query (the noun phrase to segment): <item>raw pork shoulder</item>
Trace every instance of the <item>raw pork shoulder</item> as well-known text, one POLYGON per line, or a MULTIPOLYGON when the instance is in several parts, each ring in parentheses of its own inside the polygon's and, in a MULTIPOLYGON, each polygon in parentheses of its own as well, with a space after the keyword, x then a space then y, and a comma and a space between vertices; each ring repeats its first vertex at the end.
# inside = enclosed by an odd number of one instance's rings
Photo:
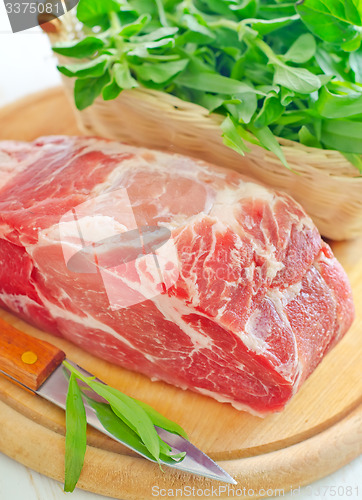
POLYGON ((209 396, 259 415, 281 410, 332 347, 338 342, 350 327, 354 314, 350 286, 343 270, 303 209, 287 195, 269 190, 229 170, 216 167, 185 157, 143 149, 95 138, 48 137, 38 139, 33 144, 8 141, 0 143, 0 305, 44 330, 65 338, 101 358, 156 379, 209 396), (171 237, 163 246, 161 241, 132 261, 138 244, 128 241, 129 258, 120 255, 111 237, 139 228, 167 228, 171 237), (105 264, 93 263, 97 269, 81 267, 97 246, 105 264), (108 252, 117 252, 107 262, 108 252))

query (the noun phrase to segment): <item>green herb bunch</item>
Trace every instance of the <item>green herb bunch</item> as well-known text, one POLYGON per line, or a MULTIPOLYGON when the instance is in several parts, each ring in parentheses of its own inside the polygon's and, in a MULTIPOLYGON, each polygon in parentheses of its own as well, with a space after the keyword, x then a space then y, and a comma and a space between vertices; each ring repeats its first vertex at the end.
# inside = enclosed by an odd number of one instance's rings
POLYGON ((65 476, 64 490, 69 493, 74 490, 80 476, 84 463, 86 448, 86 430, 87 426, 86 413, 83 398, 92 407, 105 430, 147 458, 154 462, 169 464, 183 460, 185 453, 175 453, 169 445, 161 439, 157 433, 155 426, 162 428, 187 439, 186 433, 179 425, 163 416, 150 406, 145 403, 128 396, 114 388, 104 384, 93 377, 86 377, 70 363, 64 360, 63 364, 70 373, 66 407, 65 476), (88 394, 90 389, 107 402, 98 402, 88 394), (82 382, 82 386, 78 385, 78 380, 82 382))
POLYGON ((116 98, 122 90, 141 86, 166 92, 226 116, 222 126, 224 142, 243 155, 248 150, 247 142, 257 143, 272 151, 286 164, 276 136, 297 141, 307 146, 340 150, 362 173, 362 47, 362 0, 302 0, 296 3, 282 0, 80 0, 76 15, 83 25, 84 40, 54 47, 55 52, 72 58, 86 60, 75 64, 60 66, 59 70, 68 77, 75 77, 75 104, 81 110, 92 104, 95 98, 101 94, 106 101, 116 98))

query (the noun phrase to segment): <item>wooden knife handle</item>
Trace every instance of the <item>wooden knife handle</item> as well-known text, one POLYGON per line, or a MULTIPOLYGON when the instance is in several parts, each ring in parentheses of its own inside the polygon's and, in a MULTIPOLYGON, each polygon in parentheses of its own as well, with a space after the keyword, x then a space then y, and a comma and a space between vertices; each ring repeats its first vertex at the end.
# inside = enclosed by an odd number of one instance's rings
POLYGON ((41 385, 49 376, 61 363, 65 358, 65 353, 56 347, 44 341, 39 340, 24 333, 18 330, 0 318, 0 370, 12 378, 34 391, 38 390, 41 385))

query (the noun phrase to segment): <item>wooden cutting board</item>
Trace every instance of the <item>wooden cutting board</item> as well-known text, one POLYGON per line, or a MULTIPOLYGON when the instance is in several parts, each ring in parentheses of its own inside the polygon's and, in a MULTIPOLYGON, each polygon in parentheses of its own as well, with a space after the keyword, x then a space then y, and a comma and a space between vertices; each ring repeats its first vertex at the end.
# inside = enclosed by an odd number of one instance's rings
MULTIPOLYGON (((352 284, 357 312, 357 317, 351 330, 335 349, 329 354, 282 413, 262 419, 234 409, 229 405, 219 403, 209 398, 178 389, 161 382, 152 382, 144 376, 127 371, 95 358, 67 342, 35 329, 7 312, 0 310, 0 316, 23 331, 56 344, 72 359, 105 381, 132 396, 152 404, 155 408, 183 426, 195 444, 220 463, 239 482, 235 489, 254 490, 248 495, 256 500, 260 488, 270 489, 283 488, 287 492, 293 487, 307 484, 338 469, 359 455, 362 451, 362 239, 332 244, 335 253, 345 267, 352 284)), ((64 455, 64 412, 49 403, 0 377, 0 451, 31 468, 58 480, 63 481, 64 455)), ((85 465, 79 484, 81 488, 120 499, 152 499, 152 487, 175 490, 186 486, 204 489, 206 497, 212 485, 218 489, 221 484, 168 469, 163 472, 157 466, 139 457, 91 428, 88 432, 88 445, 85 465)), ((57 88, 24 99, 0 111, 0 139, 32 140, 40 135, 53 134, 79 134, 69 105, 61 89, 57 88)), ((217 498, 227 498, 227 492, 217 498)))

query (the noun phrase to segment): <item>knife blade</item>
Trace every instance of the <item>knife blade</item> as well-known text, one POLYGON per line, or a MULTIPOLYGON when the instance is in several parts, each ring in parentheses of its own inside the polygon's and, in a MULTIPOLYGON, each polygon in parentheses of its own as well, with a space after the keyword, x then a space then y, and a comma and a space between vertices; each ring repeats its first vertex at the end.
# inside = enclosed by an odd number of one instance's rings
MULTIPOLYGON (((70 371, 61 363, 66 359, 65 353, 50 343, 34 338, 15 328, 0 318, 0 373, 31 391, 63 409, 66 409, 66 401, 70 371)), ((155 426, 157 432, 162 440, 171 446, 173 453, 186 452, 186 456, 180 461, 176 461, 171 464, 160 461, 165 465, 189 473, 232 484, 237 484, 233 478, 209 457, 185 438, 161 428, 155 426)), ((108 403, 92 390, 87 387, 87 397, 82 397, 86 411, 87 423, 101 432, 131 449, 148 460, 154 461, 117 437, 110 433, 104 428, 92 406, 88 402, 89 398, 101 403, 108 403)), ((66 360, 86 377, 93 377, 93 375, 72 361, 66 360)), ((98 382, 105 383, 96 378, 98 382)))

